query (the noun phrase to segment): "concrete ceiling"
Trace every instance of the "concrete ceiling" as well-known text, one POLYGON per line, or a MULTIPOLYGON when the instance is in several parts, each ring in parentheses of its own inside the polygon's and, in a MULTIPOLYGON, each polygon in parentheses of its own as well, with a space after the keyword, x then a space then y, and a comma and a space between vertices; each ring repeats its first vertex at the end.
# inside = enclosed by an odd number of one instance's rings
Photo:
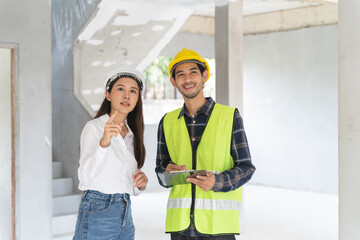
MULTIPOLYGON (((297 29, 324 25, 337 24, 338 20, 338 7, 337 0, 242 0, 243 6, 243 30, 244 35, 255 34, 259 34, 293 30, 297 29)), ((189 18, 179 32, 206 35, 215 35, 215 6, 221 3, 215 1, 212 6, 199 7, 195 8, 191 17, 189 18)), ((195 3, 200 1, 191 1, 195 3)))
MULTIPOLYGON (((246 16, 258 14, 262 14, 272 12, 288 10, 297 8, 301 8, 315 6, 323 4, 336 3, 338 0, 318 0, 320 1, 314 0, 242 0, 243 4, 243 15, 246 16)), ((194 14, 202 15, 207 16, 215 16, 215 12, 214 7, 209 7, 205 9, 198 8, 200 9, 194 11, 194 14)))
MULTIPOLYGON (((215 27, 215 20, 214 16, 215 6, 221 6, 226 4, 229 0, 100 0, 92 0, 98 3, 98 7, 78 36, 74 44, 74 85, 75 94, 91 115, 97 110, 104 95, 104 78, 110 70, 125 64, 142 71, 147 67, 174 36, 178 32, 183 32, 207 35, 214 35, 215 27)), ((277 31, 284 31, 306 27, 337 23, 337 0, 243 0, 243 11, 244 17, 242 30, 244 34, 250 34, 265 33, 277 31)))
POLYGON ((106 81, 105 77, 110 70, 120 67, 131 67, 143 71, 156 57, 168 42, 172 39, 192 13, 192 9, 163 5, 155 5, 147 3, 111 0, 102 0, 93 15, 77 37, 74 44, 74 87, 75 95, 92 116, 98 109, 105 92, 104 86, 106 81))
MULTIPOLYGON (((242 0, 243 4, 243 15, 246 16, 286 10, 322 5, 333 4, 337 4, 338 0, 242 0)), ((237 1, 235 0, 133 0, 130 2, 149 4, 162 6, 181 7, 189 8, 194 10, 193 15, 211 16, 215 16, 215 11, 213 7, 226 4, 229 1, 237 1)), ((116 0, 121 2, 125 2, 129 0, 116 0)))

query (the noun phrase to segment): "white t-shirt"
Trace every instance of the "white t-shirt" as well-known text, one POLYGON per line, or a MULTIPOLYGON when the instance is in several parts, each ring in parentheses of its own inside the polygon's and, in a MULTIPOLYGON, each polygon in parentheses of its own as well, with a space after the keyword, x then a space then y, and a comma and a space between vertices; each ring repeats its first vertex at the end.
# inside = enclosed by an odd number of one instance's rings
POLYGON ((138 189, 133 187, 133 181, 132 174, 135 174, 137 167, 137 162, 134 156, 134 136, 127 124, 129 131, 124 138, 119 134, 111 139, 111 144, 105 148, 100 147, 100 141, 103 135, 104 128, 109 118, 108 114, 105 114, 100 117, 87 122, 82 132, 80 142, 80 165, 78 170, 79 186, 79 190, 95 190, 106 194, 125 193, 132 195, 138 195, 139 191, 138 189))

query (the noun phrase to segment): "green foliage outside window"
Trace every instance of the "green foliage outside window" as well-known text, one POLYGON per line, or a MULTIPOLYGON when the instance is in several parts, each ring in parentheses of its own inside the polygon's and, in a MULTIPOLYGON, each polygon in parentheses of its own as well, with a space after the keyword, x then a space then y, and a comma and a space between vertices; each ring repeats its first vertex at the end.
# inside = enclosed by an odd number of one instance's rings
POLYGON ((168 71, 168 66, 172 59, 171 57, 164 56, 160 56, 155 59, 153 63, 149 65, 145 72, 146 82, 144 97, 146 99, 174 99, 175 97, 174 89, 170 81, 170 77, 168 71))

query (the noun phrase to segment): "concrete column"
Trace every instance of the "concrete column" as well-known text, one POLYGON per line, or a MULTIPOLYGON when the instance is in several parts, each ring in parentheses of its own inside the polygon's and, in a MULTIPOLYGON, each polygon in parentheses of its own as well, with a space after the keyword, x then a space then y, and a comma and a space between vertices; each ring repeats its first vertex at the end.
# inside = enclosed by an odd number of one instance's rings
POLYGON ((360 33, 358 25, 356 23, 360 22, 360 2, 357 0, 350 0, 348 1, 339 1, 339 89, 338 93, 339 109, 339 240, 347 240, 360 239, 360 232, 358 228, 360 225, 360 177, 359 171, 360 163, 359 159, 360 155, 360 80, 359 82, 360 70, 359 66, 360 58, 360 33))
POLYGON ((215 7, 215 47, 216 69, 216 102, 233 107, 237 107, 242 114, 243 102, 242 57, 243 53, 242 48, 243 43, 242 8, 242 0, 235 1, 229 1, 227 5, 215 7))
MULTIPOLYGON (((33 1, 23 1, 1 0, 0 5, 0 45, 7 44, 14 49, 13 81, 14 101, 13 110, 15 120, 11 122, 14 127, 13 160, 15 164, 14 169, 15 182, 12 187, 16 186, 14 199, 16 210, 13 222, 16 226, 16 231, 12 239, 21 240, 47 240, 52 239, 52 176, 51 121, 51 5, 51 1, 45 0, 33 1)), ((7 214, 2 210, 8 206, 0 205, 0 215, 7 214)), ((0 239, 10 239, 2 235, 0 235, 0 239)), ((1 221, 0 229, 8 226, 3 226, 1 221)), ((5 110, 2 114, 6 114, 5 110)))
MULTIPOLYGON (((217 6, 215 9, 215 48, 216 70, 216 102, 222 104, 238 108, 241 114, 243 114, 243 82, 242 59, 243 53, 242 49, 243 45, 242 6, 242 0, 233 0, 222 6, 217 6)), ((244 216, 243 212, 244 206, 242 201, 240 220, 240 232, 244 233, 243 221, 244 223, 244 216)))

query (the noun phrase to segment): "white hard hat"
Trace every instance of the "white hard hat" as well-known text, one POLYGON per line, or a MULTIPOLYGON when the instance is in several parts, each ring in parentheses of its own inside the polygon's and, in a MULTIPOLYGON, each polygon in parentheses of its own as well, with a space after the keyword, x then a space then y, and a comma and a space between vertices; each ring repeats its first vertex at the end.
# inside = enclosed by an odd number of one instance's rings
POLYGON ((145 81, 145 77, 144 74, 134 69, 122 67, 119 68, 115 69, 114 69, 110 71, 107 75, 106 80, 106 90, 109 90, 109 88, 114 80, 116 80, 122 77, 128 77, 132 78, 137 81, 140 87, 140 91, 142 91, 144 90, 144 86, 143 82, 145 81))

